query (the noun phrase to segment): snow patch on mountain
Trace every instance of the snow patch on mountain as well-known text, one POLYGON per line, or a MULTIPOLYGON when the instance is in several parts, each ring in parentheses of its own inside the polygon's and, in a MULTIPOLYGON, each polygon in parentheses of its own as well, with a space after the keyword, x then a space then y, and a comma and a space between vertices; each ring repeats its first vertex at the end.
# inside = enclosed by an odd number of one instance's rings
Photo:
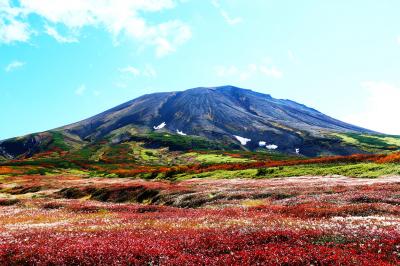
POLYGON ((279 147, 277 145, 273 144, 268 144, 268 146, 266 141, 259 141, 259 145, 260 147, 264 147, 269 150, 275 150, 279 147))
POLYGON ((187 134, 179 130, 176 130, 177 134, 184 136, 187 136, 187 134))
POLYGON ((266 148, 269 150, 275 150, 279 147, 278 146, 274 144, 269 144, 271 145, 267 145, 266 148))
POLYGON ((155 129, 153 130, 158 130, 164 128, 166 125, 165 121, 164 123, 163 121, 160 125, 152 127, 155 129))
POLYGON ((235 135, 233 136, 242 144, 240 145, 245 145, 252 140, 250 139, 235 135))

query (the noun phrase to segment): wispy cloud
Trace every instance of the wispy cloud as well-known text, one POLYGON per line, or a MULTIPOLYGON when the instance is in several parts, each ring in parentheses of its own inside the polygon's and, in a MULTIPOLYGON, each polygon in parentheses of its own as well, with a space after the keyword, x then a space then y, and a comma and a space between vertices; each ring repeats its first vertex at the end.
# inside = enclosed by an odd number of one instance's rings
POLYGON ((143 74, 145 77, 154 78, 157 76, 157 72, 156 71, 151 65, 147 64, 144 69, 143 72, 143 74))
POLYGON ((78 42, 78 39, 74 37, 66 37, 61 35, 56 29, 56 28, 46 25, 45 28, 46 33, 50 36, 54 38, 57 42, 62 43, 74 43, 78 42))
POLYGON ((7 72, 11 72, 24 66, 25 64, 26 66, 26 63, 21 61, 14 61, 12 62, 5 67, 5 71, 7 72))
POLYGON ((297 64, 301 62, 299 60, 298 58, 293 51, 289 49, 287 53, 288 57, 290 61, 297 64))
POLYGON ((233 78, 238 77, 242 81, 247 80, 255 76, 266 76, 272 78, 279 79, 283 77, 283 72, 273 65, 265 64, 259 64, 253 63, 243 67, 239 67, 234 65, 226 66, 221 65, 213 67, 216 75, 216 76, 220 77, 233 78))
POLYGON ((244 20, 240 17, 236 17, 234 18, 229 15, 226 11, 222 10, 220 12, 222 16, 229 25, 235 25, 240 23, 244 20))
POLYGON ((211 0, 212 5, 217 9, 226 22, 228 24, 233 26, 234 25, 241 23, 244 20, 240 17, 233 17, 224 9, 222 7, 219 1, 217 0, 211 0))
POLYGON ((127 84, 123 82, 118 81, 114 83, 114 86, 118 88, 124 89, 128 87, 128 85, 127 84))
POLYGON ((155 78, 157 75, 157 73, 155 69, 149 64, 148 64, 142 69, 141 69, 131 66, 127 66, 119 69, 119 72, 131 75, 131 76, 138 77, 140 76, 150 78, 155 78))
POLYGON ((216 75, 220 77, 233 76, 239 73, 239 69, 235 66, 225 66, 219 65, 221 66, 217 66, 214 68, 216 75))
POLYGON ((260 66, 260 72, 265 75, 269 77, 271 77, 279 79, 283 77, 283 73, 274 66, 269 67, 265 66, 260 66))
MULTIPOLYGON (((110 33, 115 40, 122 36, 139 41, 142 45, 154 47, 156 55, 159 57, 164 56, 173 52, 180 46, 189 40, 192 35, 189 25, 177 19, 164 21, 157 23, 150 23, 144 15, 153 12, 159 12, 173 8, 182 1, 166 0, 149 0, 127 1, 123 0, 107 1, 88 0, 84 2, 80 0, 20 0, 18 6, 12 5, 13 1, 0 1, 0 42, 5 43, 10 43, 16 41, 24 42, 28 41, 32 32, 28 20, 29 15, 33 14, 42 19, 47 26, 44 27, 44 32, 55 38, 59 42, 66 43, 78 41, 79 34, 79 30, 85 27, 89 27, 102 28, 110 33), (60 35, 57 28, 59 25, 64 27, 69 31, 75 33, 74 37, 67 37, 60 35)), ((34 30, 39 32, 42 30, 36 27, 34 30)))
MULTIPOLYGON (((85 95, 88 91, 88 89, 85 84, 81 84, 81 85, 77 87, 75 91, 74 90, 75 95, 80 96, 81 96, 85 95)), ((90 93, 95 97, 99 97, 101 95, 101 91, 97 90, 92 90, 88 92, 90 93)))
POLYGON ((82 84, 75 90, 75 94, 79 96, 82 96, 85 92, 87 89, 85 85, 83 84, 82 84))
POLYGON ((138 77, 141 73, 142 72, 138 69, 132 66, 126 66, 128 67, 121 68, 118 70, 122 73, 128 73, 136 77, 137 75, 138 77))
POLYGON ((361 84, 364 90, 364 93, 367 97, 365 101, 364 108, 358 112, 342 119, 348 122, 383 133, 394 134, 400 134, 400 125, 398 122, 398 102, 400 98, 400 87, 386 82, 366 81, 361 84))

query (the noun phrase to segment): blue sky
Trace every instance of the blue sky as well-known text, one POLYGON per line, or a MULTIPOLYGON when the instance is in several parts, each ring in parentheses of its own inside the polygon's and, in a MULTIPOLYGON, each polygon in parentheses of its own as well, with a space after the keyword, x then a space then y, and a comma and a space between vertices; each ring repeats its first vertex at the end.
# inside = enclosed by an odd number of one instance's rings
POLYGON ((400 1, 352 0, 322 1, 316 0, 293 1, 285 0, 141 0, 0 0, 0 139, 46 130, 81 120, 146 93, 181 90, 202 86, 234 85, 270 94, 275 97, 291 99, 308 105, 336 118, 382 132, 400 134, 399 112, 398 102, 400 98, 400 30, 400 1))

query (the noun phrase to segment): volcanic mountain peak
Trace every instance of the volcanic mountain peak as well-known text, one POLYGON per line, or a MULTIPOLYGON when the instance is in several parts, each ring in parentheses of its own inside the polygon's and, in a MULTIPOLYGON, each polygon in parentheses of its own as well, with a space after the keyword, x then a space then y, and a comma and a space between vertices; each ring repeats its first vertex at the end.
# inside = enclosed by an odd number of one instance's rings
MULTIPOLYGON (((329 143, 329 152, 336 154, 353 153, 354 149, 335 144, 338 139, 332 139, 332 134, 341 133, 373 133, 372 131, 348 124, 335 119, 321 113, 316 110, 290 100, 275 99, 269 95, 232 86, 222 86, 220 87, 199 87, 183 91, 167 92, 148 94, 127 102, 95 116, 73 124, 56 129, 55 131, 71 139, 90 143, 114 136, 114 141, 128 140, 132 137, 162 132, 177 135, 181 137, 199 137, 228 145, 233 144, 237 147, 254 150, 263 147, 272 147, 282 152, 295 153, 297 148, 309 155, 315 155, 327 149, 320 143, 329 143)), ((3 153, 7 152, 3 145, 3 153)))
POLYGON ((260 142, 278 146, 283 150, 293 150, 297 147, 303 145, 306 139, 324 137, 326 133, 339 132, 371 133, 371 131, 342 122, 325 115, 311 108, 293 101, 276 99, 267 94, 257 92, 232 86, 223 86, 219 87, 200 87, 183 91, 148 94, 116 107, 101 114, 77 123, 61 128, 68 133, 79 136, 82 140, 92 140, 101 139, 116 130, 128 126, 134 127, 140 133, 159 131, 174 133, 179 132, 194 136, 198 136, 217 141, 232 141, 252 149, 259 147, 260 142), (237 135, 244 139, 252 139, 244 145, 242 141, 238 142, 237 135))

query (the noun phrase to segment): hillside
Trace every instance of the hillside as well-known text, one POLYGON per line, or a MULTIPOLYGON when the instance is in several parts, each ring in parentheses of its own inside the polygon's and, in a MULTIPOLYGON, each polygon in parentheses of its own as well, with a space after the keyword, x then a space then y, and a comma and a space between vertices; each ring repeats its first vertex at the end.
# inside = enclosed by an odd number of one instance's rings
POLYGON ((46 151, 60 151, 67 152, 90 148, 98 150, 110 145, 119 145, 125 143, 139 143, 142 147, 155 149, 168 148, 173 151, 198 150, 239 150, 273 152, 308 156, 329 155, 347 155, 357 153, 390 151, 397 150, 400 145, 397 138, 379 135, 370 130, 348 124, 328 116, 316 110, 290 100, 275 99, 269 95, 231 86, 210 88, 197 88, 184 91, 149 94, 130 101, 92 117, 76 123, 45 132, 7 140, 0 142, 0 157, 9 159, 21 156, 28 157, 46 151), (361 145, 369 136, 385 139, 375 143, 383 145, 375 147, 361 145), (360 142, 356 136, 366 136, 360 142))

